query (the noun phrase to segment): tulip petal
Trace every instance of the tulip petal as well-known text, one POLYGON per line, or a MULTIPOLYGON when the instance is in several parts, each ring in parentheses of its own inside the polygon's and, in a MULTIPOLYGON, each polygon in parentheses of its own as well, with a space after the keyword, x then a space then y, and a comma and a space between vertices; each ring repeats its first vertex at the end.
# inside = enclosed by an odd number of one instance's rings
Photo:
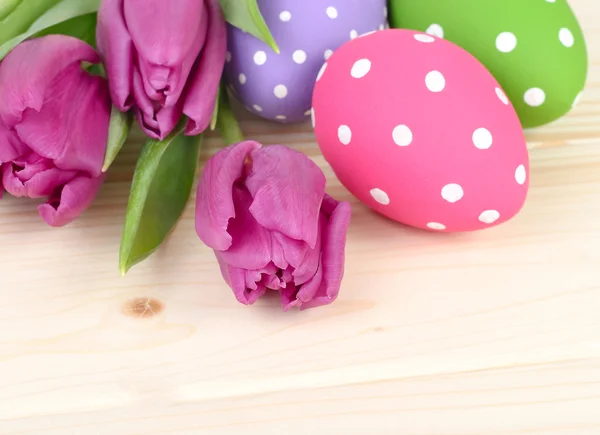
POLYGON ((110 85, 110 93, 113 103, 122 111, 128 111, 133 105, 132 88, 133 66, 133 45, 123 15, 123 0, 103 0, 99 5, 96 36, 98 50, 102 56, 110 85))
POLYGON ((230 247, 226 250, 220 253, 221 258, 232 266, 249 270, 254 270, 266 267, 271 261, 271 247, 272 241, 270 232, 262 227, 254 218, 248 210, 252 201, 252 197, 243 187, 233 186, 233 201, 235 205, 235 216, 229 223, 228 228, 228 232, 231 236, 233 241, 230 247))
POLYGON ((266 287, 258 285, 256 289, 248 288, 246 285, 246 280, 245 271, 242 269, 234 267, 227 263, 221 256, 222 252, 214 251, 219 264, 222 276, 233 292, 237 300, 241 303, 246 305, 250 305, 256 302, 260 297, 266 293, 266 287))
POLYGON ((20 122, 15 126, 15 130, 22 141, 41 156, 54 160, 54 164, 60 169, 84 171, 93 178, 101 174, 107 142, 111 108, 105 80, 99 77, 87 74, 75 63, 63 71, 48 88, 49 95, 54 96, 46 100, 39 111, 28 109, 24 111, 20 122))
POLYGON ((175 106, 162 108, 156 108, 155 105, 146 94, 143 87, 142 79, 138 71, 134 71, 133 83, 134 93, 134 97, 137 108, 136 113, 140 126, 149 137, 161 140, 168 136, 174 129, 182 115, 182 101, 178 102, 175 106))
POLYGON ((253 141, 246 141, 225 148, 216 153, 206 164, 198 185, 197 193, 195 225, 198 236, 205 244, 215 250, 224 251, 232 245, 232 237, 227 231, 229 220, 235 216, 235 209, 233 201, 233 184, 243 176, 245 160, 253 150, 259 149, 261 145, 253 141))
POLYGON ((203 0, 179 0, 175 1, 153 0, 123 0, 123 13, 127 27, 137 50, 141 57, 153 65, 172 66, 181 65, 190 54, 195 58, 202 48, 198 44, 198 39, 202 40, 201 22, 206 20, 206 7, 203 0))
POLYGON ((0 120, 0 164, 4 162, 9 162, 20 157, 29 152, 29 148, 24 144, 22 142, 14 132, 7 129, 0 120))
POLYGON ((63 171, 56 168, 46 159, 40 159, 40 161, 34 163, 18 162, 10 163, 3 165, 2 172, 2 182, 7 192, 16 197, 40 198, 52 195, 56 190, 72 180, 78 175, 75 171, 63 171))
POLYGON ((269 263, 266 267, 259 270, 245 270, 245 279, 246 287, 253 290, 257 290, 259 283, 263 280, 265 276, 276 275, 278 269, 273 263, 269 263))
MULTIPOLYGON (((329 304, 335 300, 339 292, 344 272, 345 252, 346 237, 351 215, 351 207, 349 203, 345 202, 340 202, 332 212, 327 225, 323 232, 321 266, 323 276, 323 280, 315 296, 309 301, 303 304, 301 308, 304 309, 329 304)), ((327 195, 323 200, 327 205, 326 209, 330 209, 336 201, 327 195)))
POLYGON ((272 242, 272 260, 275 265, 282 270, 286 270, 289 266, 289 264, 285 257, 284 248, 277 238, 278 233, 273 233, 272 242))
POLYGON ((50 196, 49 201, 45 204, 38 206, 38 210, 41 216, 49 226, 58 227, 63 226, 71 222, 87 209, 91 205, 97 194, 104 180, 104 176, 94 178, 90 178, 85 176, 79 176, 65 185, 62 189, 58 189, 54 194, 50 196))
POLYGON ((321 287, 323 282, 323 268, 319 266, 314 276, 304 284, 300 288, 296 295, 296 299, 300 302, 302 306, 312 301, 315 296, 321 287))
POLYGON ((298 291, 294 285, 290 285, 285 288, 280 290, 280 300, 283 307, 284 311, 288 311, 296 306, 301 306, 301 301, 297 299, 296 295, 298 291))
MULTIPOLYGON (((67 68, 73 65, 79 66, 82 61, 96 63, 100 61, 99 56, 92 47, 77 38, 61 35, 50 35, 34 39, 23 42, 16 47, 5 57, 0 66, 0 117, 6 126, 11 128, 21 121, 23 112, 28 108, 37 111, 41 110, 46 100, 48 95, 56 95, 56 79, 67 68), (54 90, 50 90, 54 85, 54 90)), ((72 94, 68 103, 78 110, 82 108, 72 94)), ((60 87, 66 84, 61 82, 60 87)))
POLYGON ((247 186, 254 199, 250 211, 261 225, 270 230, 279 232, 293 239, 305 241, 313 249, 317 241, 319 213, 325 190, 326 178, 318 166, 302 153, 280 145, 274 145, 252 152, 253 163, 251 173, 246 181, 247 186))
POLYGON ((308 244, 301 240, 295 240, 279 233, 273 233, 273 236, 281 247, 283 251, 283 254, 287 264, 285 267, 281 267, 282 269, 286 269, 288 264, 295 268, 299 267, 309 250, 308 244))
POLYGON ((323 233, 328 224, 328 217, 322 213, 319 215, 319 223, 317 241, 313 249, 308 249, 300 264, 298 264, 293 272, 294 282, 297 286, 304 284, 313 278, 320 268, 320 263, 322 247, 322 239, 323 233))
POLYGON ((150 6, 159 6, 155 14, 151 14, 151 19, 160 23, 156 26, 148 24, 145 12, 141 12, 136 8, 147 9, 146 0, 141 0, 144 5, 136 4, 139 0, 126 0, 126 14, 127 24, 131 32, 134 44, 137 50, 137 66, 143 80, 143 87, 145 92, 151 100, 159 103, 161 107, 171 107, 177 103, 184 91, 189 76, 204 46, 209 24, 209 18, 203 0, 168 2, 163 1, 155 2, 150 6), (194 7, 188 9, 179 9, 187 3, 193 3, 194 7), (168 12, 167 18, 163 17, 165 7, 168 12), (128 9, 133 17, 127 15, 128 9))
POLYGON ((225 64, 227 44, 227 31, 226 24, 219 5, 218 0, 204 0, 209 13, 209 24, 205 44, 201 54, 189 78, 183 111, 190 119, 186 129, 186 135, 196 135, 202 133, 209 125, 215 108, 217 92, 225 64))

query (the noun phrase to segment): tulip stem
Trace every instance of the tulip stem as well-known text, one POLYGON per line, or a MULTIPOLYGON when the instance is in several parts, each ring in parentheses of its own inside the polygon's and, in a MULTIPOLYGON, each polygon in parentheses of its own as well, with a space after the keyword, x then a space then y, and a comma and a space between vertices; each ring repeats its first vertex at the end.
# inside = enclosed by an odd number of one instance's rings
POLYGON ((221 90, 220 94, 219 109, 217 124, 222 140, 226 145, 230 145, 244 141, 244 136, 236 117, 230 105, 229 98, 225 90, 221 90))

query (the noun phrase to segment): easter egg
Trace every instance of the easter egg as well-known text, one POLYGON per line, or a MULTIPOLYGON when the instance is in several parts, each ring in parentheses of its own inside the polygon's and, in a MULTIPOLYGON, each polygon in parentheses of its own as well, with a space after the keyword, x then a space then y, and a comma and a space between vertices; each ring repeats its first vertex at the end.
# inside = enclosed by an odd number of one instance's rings
POLYGON ((391 29, 358 38, 343 45, 321 68, 314 91, 312 115, 316 138, 322 153, 343 185, 362 202, 385 216, 410 226, 432 231, 447 232, 475 231, 495 226, 514 217, 524 205, 529 185, 529 161, 525 138, 515 110, 495 78, 475 57, 451 42, 411 30, 391 29))
POLYGON ((515 108, 523 126, 527 128, 539 126, 555 120, 569 112, 576 102, 585 85, 588 67, 588 61, 584 35, 574 14, 566 0, 508 0, 498 1, 464 0, 447 1, 433 0, 390 0, 390 23, 392 27, 419 30, 455 43, 468 51, 487 67, 501 84, 515 108))
POLYGON ((281 122, 296 122, 308 119, 310 114, 312 91, 318 71, 325 61, 343 43, 367 32, 384 29, 387 25, 387 15, 386 0, 258 0, 258 6, 280 50, 279 55, 257 38, 234 27, 229 26, 227 62, 225 69, 225 79, 231 92, 250 111, 264 118, 281 122))

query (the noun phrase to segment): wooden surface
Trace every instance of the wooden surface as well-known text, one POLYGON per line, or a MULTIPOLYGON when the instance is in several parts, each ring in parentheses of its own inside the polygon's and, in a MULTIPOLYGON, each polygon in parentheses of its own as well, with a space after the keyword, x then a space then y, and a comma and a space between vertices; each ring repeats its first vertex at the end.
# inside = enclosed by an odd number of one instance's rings
MULTIPOLYGON (((497 228, 466 235, 429 234, 404 228, 376 215, 355 202, 347 250, 347 271, 340 299, 330 307, 302 312, 282 313, 275 298, 249 308, 238 304, 222 281, 213 254, 198 241, 193 230, 193 201, 170 240, 157 254, 123 278, 118 275, 117 255, 132 168, 140 145, 132 144, 121 156, 95 205, 76 223, 59 231, 45 227, 29 201, 6 198, 0 204, 0 434, 50 435, 197 434, 388 434, 419 435, 600 434, 600 72, 600 8, 595 0, 572 1, 586 31, 591 59, 589 82, 580 105, 569 116, 549 126, 529 132, 532 166, 532 186, 526 207, 516 219, 497 228)), ((330 194, 352 200, 326 167, 308 126, 280 127, 251 118, 242 124, 247 136, 265 143, 285 143, 305 152, 326 169, 330 194)), ((220 146, 216 137, 205 145, 204 160, 220 146)))

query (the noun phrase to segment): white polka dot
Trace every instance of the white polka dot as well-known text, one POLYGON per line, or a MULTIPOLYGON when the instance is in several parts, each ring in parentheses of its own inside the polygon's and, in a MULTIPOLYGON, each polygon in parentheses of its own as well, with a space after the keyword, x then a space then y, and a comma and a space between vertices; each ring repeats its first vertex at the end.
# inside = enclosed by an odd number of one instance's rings
POLYGON ((415 34, 414 37, 415 40, 420 41, 418 42, 430 43, 435 41, 435 38, 429 35, 425 34, 415 34))
POLYGON ((508 98, 502 89, 498 87, 496 87, 495 90, 497 97, 500 99, 503 104, 507 105, 509 104, 509 100, 508 98))
POLYGON ((523 185, 526 181, 527 177, 526 170, 524 165, 519 165, 516 170, 515 173, 515 178, 518 184, 523 185))
POLYGON ((316 80, 319 81, 322 77, 325 72, 325 71, 327 67, 327 63, 324 63, 319 71, 318 75, 316 80))
POLYGON ((383 24, 381 24, 378 29, 381 31, 385 30, 385 25, 383 24))
POLYGON ((231 52, 227 51, 226 54, 226 61, 227 63, 231 62, 232 58, 232 56, 231 52))
POLYGON ((238 79, 240 83, 241 85, 242 83, 242 85, 246 83, 247 79, 245 75, 246 74, 241 73, 240 75, 239 73, 238 79))
POLYGON ((287 119, 286 116, 282 115, 277 115, 275 118, 278 120, 285 120, 287 119))
POLYGON ((369 72, 371 68, 371 61, 367 59, 360 59, 354 63, 351 72, 351 76, 358 79, 365 77, 369 72))
POLYGON ((410 145, 413 139, 413 134, 409 127, 405 125, 398 125, 393 129, 392 136, 395 143, 399 146, 406 146, 410 145))
POLYGON ((329 18, 333 19, 337 18, 338 14, 338 12, 336 8, 331 6, 326 9, 326 12, 329 18))
POLYGON ((295 63, 299 64, 303 64, 306 60, 307 59, 307 55, 305 51, 301 50, 296 50, 295 52, 294 50, 293 56, 292 56, 295 63))
POLYGON ((324 53, 324 59, 327 60, 330 58, 333 53, 333 50, 327 49, 324 53))
POLYGON ((426 29, 426 33, 435 36, 439 38, 444 38, 444 31, 442 27, 438 24, 432 24, 426 29))
POLYGON ((580 102, 583 92, 584 91, 580 92, 579 92, 575 98, 572 104, 572 107, 575 107, 580 102))
POLYGON ((572 47, 574 44, 574 37, 571 31, 567 28, 561 28, 559 32, 559 39, 562 44, 566 47, 572 47))
POLYGON ((512 51, 516 48, 517 42, 517 38, 513 33, 509 32, 502 32, 497 36, 496 41, 496 47, 500 52, 507 53, 512 51))
POLYGON ((427 227, 434 230, 445 230, 446 228, 447 227, 443 224, 436 222, 431 222, 427 224, 427 227))
POLYGON ((536 107, 541 106, 545 101, 546 97, 545 93, 542 89, 538 88, 530 88, 525 92, 524 96, 524 100, 529 106, 536 107))
POLYGON ((374 200, 383 205, 389 205, 390 203, 390 199, 387 193, 382 190, 378 188, 375 188, 370 191, 370 193, 374 200))
POLYGON ((312 112, 310 108, 309 110, 305 111, 304 115, 306 116, 310 116, 312 112))
POLYGON ((384 6, 384 18, 387 18, 388 16, 388 10, 387 6, 384 6))
POLYGON ((262 110, 263 110, 261 106, 255 104, 255 105, 252 106, 254 110, 256 110, 258 112, 262 112, 262 110))
POLYGON ((310 116, 311 114, 311 122, 313 129, 314 129, 316 125, 316 121, 315 110, 313 107, 311 110, 310 116))
POLYGON ((441 92, 445 87, 445 79, 443 75, 438 71, 433 70, 426 75, 425 82, 428 89, 432 92, 441 92))
POLYGON ((274 90, 274 94, 277 98, 281 99, 285 98, 288 94, 288 90, 286 86, 282 84, 278 84, 280 85, 275 86, 274 90))
POLYGON ((358 32, 356 30, 352 30, 350 33, 350 38, 353 39, 357 38, 358 36, 358 32))
POLYGON ((265 52, 261 50, 262 51, 257 51, 254 55, 253 59, 255 64, 257 65, 261 65, 265 64, 266 60, 267 60, 267 56, 265 52))
POLYGON ((555 3, 556 0, 545 0, 550 3, 555 3))
POLYGON ((487 224, 491 224, 497 221, 500 217, 500 215, 498 211, 494 210, 487 210, 483 212, 482 212, 479 217, 479 221, 480 221, 487 224))
POLYGON ((290 21, 292 17, 290 12, 288 11, 282 11, 279 16, 280 20, 284 22, 288 22, 290 21))
POLYGON ((464 192, 462 188, 459 184, 452 183, 447 185, 443 187, 441 192, 442 198, 451 203, 454 203, 462 199, 464 195, 464 192))
POLYGON ((350 128, 346 125, 341 125, 338 129, 338 137, 340 141, 343 145, 347 145, 351 142, 352 136, 352 132, 350 128))
POLYGON ((493 142, 493 137, 489 130, 485 128, 479 128, 474 131, 472 137, 472 141, 476 148, 484 150, 490 148, 493 142))

